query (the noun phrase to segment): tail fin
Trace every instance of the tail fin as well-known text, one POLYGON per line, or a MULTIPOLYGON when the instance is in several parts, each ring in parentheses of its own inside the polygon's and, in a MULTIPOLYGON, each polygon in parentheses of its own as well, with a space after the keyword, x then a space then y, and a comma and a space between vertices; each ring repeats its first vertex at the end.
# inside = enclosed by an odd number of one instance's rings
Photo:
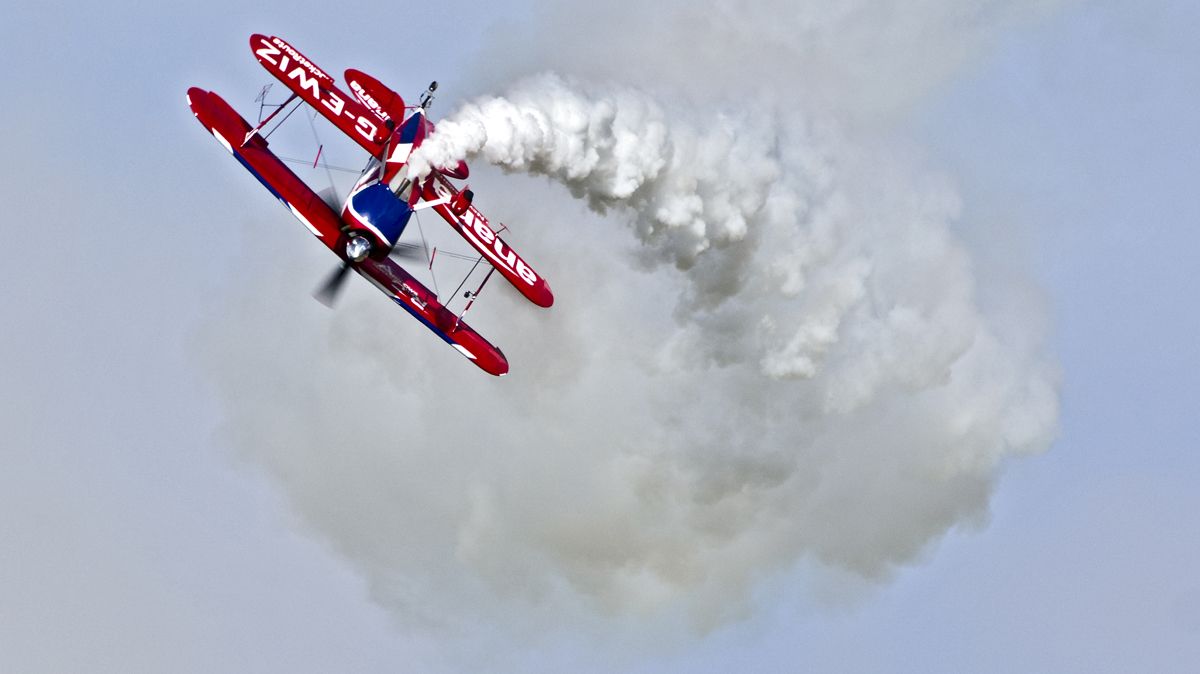
MULTIPOLYGON (((395 129, 386 163, 385 175, 391 175, 389 185, 393 191, 399 193, 405 188, 407 180, 407 173, 401 169, 408 161, 413 150, 422 143, 426 135, 425 118, 423 110, 417 109, 404 124, 395 129)), ((414 190, 415 195, 420 190, 414 190)))

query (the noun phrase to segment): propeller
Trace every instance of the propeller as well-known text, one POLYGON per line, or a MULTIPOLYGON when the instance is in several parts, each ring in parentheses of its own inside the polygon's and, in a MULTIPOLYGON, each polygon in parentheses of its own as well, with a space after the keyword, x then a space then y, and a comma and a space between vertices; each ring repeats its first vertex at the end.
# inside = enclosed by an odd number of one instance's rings
POLYGON ((338 295, 348 273, 352 267, 353 263, 361 262, 369 256, 372 246, 368 240, 360 236, 353 236, 346 244, 346 257, 342 264, 332 273, 314 294, 315 298, 327 307, 332 307, 338 295))
MULTIPOLYGON (((354 263, 363 261, 371 254, 372 245, 366 238, 352 234, 350 239, 346 244, 346 259, 333 271, 313 294, 314 298, 327 307, 332 308, 354 263)), ((426 253, 423 247, 410 243, 397 243, 387 254, 392 258, 410 260, 422 260, 426 258, 426 253)), ((333 186, 319 192, 319 197, 336 212, 341 210, 341 202, 333 186)))
POLYGON ((410 243, 397 243, 389 253, 389 257, 406 260, 426 260, 426 253, 424 247, 410 243))
POLYGON ((336 190, 332 185, 318 192, 318 195, 322 200, 326 204, 336 213, 341 213, 342 207, 342 202, 338 195, 336 190))
POLYGON ((343 263, 334 270, 314 294, 314 297, 325 306, 332 308, 348 274, 351 269, 351 265, 348 261, 343 263))
MULTIPOLYGON (((324 282, 313 294, 314 298, 326 306, 332 308, 351 269, 352 265, 350 261, 345 261, 340 265, 328 276, 324 282)), ((403 243, 397 245, 389 252, 389 257, 407 260, 425 260, 425 253, 423 248, 415 244, 403 243)))

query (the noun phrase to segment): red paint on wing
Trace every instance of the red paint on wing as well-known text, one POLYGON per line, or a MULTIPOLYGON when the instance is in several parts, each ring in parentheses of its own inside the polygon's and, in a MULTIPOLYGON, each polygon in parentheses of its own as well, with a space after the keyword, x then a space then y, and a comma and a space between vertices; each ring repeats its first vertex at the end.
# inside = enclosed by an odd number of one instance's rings
POLYGON ((281 38, 256 34, 250 36, 250 47, 259 63, 269 72, 373 156, 377 156, 389 134, 384 118, 364 105, 354 96, 339 89, 332 78, 297 50, 281 38))
POLYGON ((455 213, 451 205, 459 192, 444 176, 434 173, 423 184, 423 198, 430 202, 443 199, 450 201, 433 207, 464 239, 478 251, 519 291, 534 304, 543 307, 551 307, 554 299, 548 283, 506 242, 497 234, 483 214, 470 203, 461 215, 455 213))

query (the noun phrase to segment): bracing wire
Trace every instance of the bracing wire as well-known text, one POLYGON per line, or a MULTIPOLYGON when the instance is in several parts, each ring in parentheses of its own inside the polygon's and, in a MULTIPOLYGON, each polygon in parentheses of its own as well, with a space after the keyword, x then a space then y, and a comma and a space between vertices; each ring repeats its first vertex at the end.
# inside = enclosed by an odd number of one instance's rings
POLYGON ((283 123, 297 110, 303 105, 303 101, 297 99, 297 105, 290 110, 270 131, 261 136, 266 139, 282 126, 283 123))
POLYGON ((479 256, 476 260, 470 271, 468 273, 463 279, 450 298, 446 301, 446 306, 457 297, 459 292, 483 260, 483 256, 479 256))
MULTIPOLYGON (((362 172, 357 169, 353 169, 321 162, 318 166, 331 170, 357 175, 362 172)), ((277 155, 280 160, 290 163, 300 165, 312 166, 312 162, 308 160, 299 158, 279 156, 277 155)))
POLYGON ((421 237, 423 247, 433 283, 436 296, 441 297, 436 278, 436 274, 432 267, 432 260, 426 238, 424 234, 419 211, 414 211, 413 214, 417 222, 419 232, 421 237))
MULTIPOLYGON (((315 119, 318 111, 314 110, 312 116, 307 118, 314 137, 314 141, 317 143, 319 148, 324 147, 319 138, 315 123, 315 119)), ((329 184, 335 195, 338 194, 337 188, 330 168, 327 163, 325 167, 329 184)))

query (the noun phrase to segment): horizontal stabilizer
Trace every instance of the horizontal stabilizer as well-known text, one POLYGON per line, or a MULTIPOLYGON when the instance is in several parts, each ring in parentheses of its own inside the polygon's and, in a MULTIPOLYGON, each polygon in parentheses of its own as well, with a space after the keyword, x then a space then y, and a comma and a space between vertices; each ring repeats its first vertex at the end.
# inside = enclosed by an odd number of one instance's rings
POLYGON ((405 102, 401 96, 372 76, 355 69, 347 69, 344 74, 345 79, 351 91, 357 98, 359 102, 383 119, 391 119, 397 126, 403 121, 405 114, 405 102))

